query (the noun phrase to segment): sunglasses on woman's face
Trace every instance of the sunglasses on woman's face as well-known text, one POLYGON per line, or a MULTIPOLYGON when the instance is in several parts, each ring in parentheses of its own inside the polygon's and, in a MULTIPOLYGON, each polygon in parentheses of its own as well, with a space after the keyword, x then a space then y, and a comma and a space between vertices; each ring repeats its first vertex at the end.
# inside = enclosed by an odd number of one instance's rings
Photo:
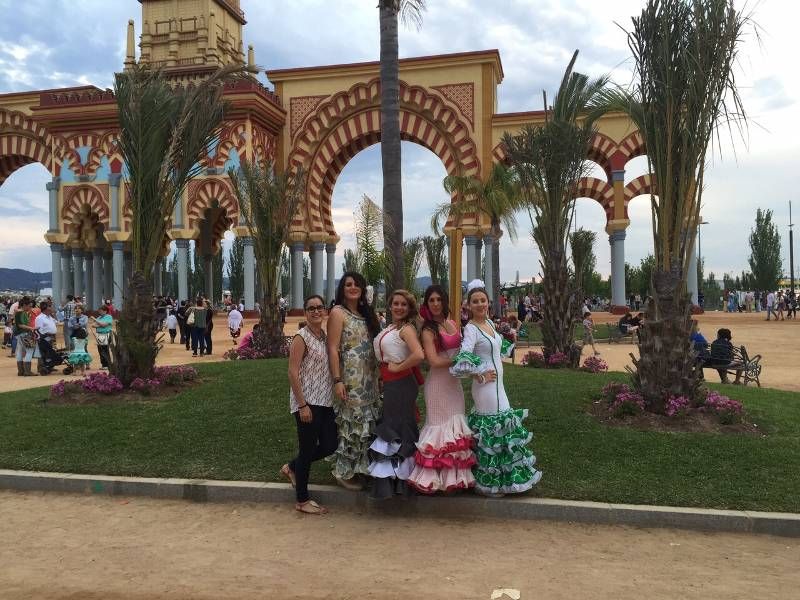
POLYGON ((312 306, 308 306, 304 309, 308 312, 320 312, 324 311, 324 306, 322 305, 310 305, 312 306))

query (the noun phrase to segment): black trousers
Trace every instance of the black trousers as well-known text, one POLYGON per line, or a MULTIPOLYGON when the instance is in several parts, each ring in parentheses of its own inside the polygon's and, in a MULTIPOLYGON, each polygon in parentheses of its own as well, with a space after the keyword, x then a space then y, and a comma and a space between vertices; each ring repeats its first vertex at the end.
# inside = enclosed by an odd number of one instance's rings
POLYGON ((205 334, 205 328, 201 328, 192 326, 191 329, 191 342, 193 354, 197 354, 199 345, 199 351, 201 355, 205 354, 205 343, 206 339, 205 334))
POLYGON ((102 368, 103 367, 108 368, 110 363, 109 346, 107 345, 98 345, 98 352, 102 368))
POLYGON ((304 423, 300 420, 299 411, 294 413, 297 429, 299 450, 297 456, 289 464, 289 468, 294 472, 296 481, 296 501, 302 503, 309 500, 308 489, 308 481, 311 464, 334 453, 338 446, 338 432, 333 408, 317 406, 309 404, 312 414, 312 422, 304 423))
POLYGON ((204 333, 205 347, 206 354, 212 354, 212 339, 211 330, 206 329, 204 333))

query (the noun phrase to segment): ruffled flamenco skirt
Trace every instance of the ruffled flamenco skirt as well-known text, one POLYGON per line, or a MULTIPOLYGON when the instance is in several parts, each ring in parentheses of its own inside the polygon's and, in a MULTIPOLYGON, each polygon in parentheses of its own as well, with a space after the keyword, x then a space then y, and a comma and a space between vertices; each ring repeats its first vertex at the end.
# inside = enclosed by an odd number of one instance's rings
POLYGON ((408 479, 408 483, 421 493, 430 494, 472 488, 476 483, 471 469, 478 462, 472 449, 474 444, 472 432, 463 414, 456 414, 440 425, 425 425, 422 430, 414 457, 415 466, 408 479))
POLYGON ((384 392, 383 415, 374 428, 376 437, 369 448, 369 473, 373 478, 370 492, 370 496, 376 499, 387 499, 395 495, 410 495, 412 490, 406 483, 415 466, 414 455, 419 434, 416 418, 416 401, 418 386, 413 376, 409 376, 402 379, 384 382, 384 392))
POLYGON ((520 493, 530 490, 542 478, 542 472, 534 468, 536 458, 527 446, 533 436, 523 427, 523 421, 528 415, 527 409, 509 409, 496 414, 469 414, 468 423, 475 435, 477 464, 473 468, 476 484, 476 491, 486 494, 502 494, 520 493))
POLYGON ((84 351, 73 351, 69 353, 67 361, 70 365, 74 366, 89 365, 92 360, 91 355, 84 351))
POLYGON ((380 415, 380 407, 378 402, 355 407, 340 405, 335 407, 336 417, 339 439, 337 450, 327 460, 332 462, 332 474, 339 479, 350 479, 358 474, 369 474, 368 448, 373 437, 373 431, 376 421, 380 415))

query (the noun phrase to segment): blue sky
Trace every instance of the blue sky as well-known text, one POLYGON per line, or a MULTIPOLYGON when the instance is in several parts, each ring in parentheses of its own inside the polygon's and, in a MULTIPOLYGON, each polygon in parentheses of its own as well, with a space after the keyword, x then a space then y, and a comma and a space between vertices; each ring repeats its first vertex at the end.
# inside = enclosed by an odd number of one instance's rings
MULTIPOLYGON (((759 36, 749 33, 741 50, 737 78, 751 121, 745 141, 724 139, 710 160, 703 216, 710 223, 703 228, 702 249, 708 268, 718 273, 743 271, 749 251, 747 239, 757 207, 773 209, 783 238, 785 268, 788 272, 788 201, 797 200, 796 213, 800 207, 793 179, 800 165, 800 126, 796 117, 800 87, 794 56, 795 26, 800 18, 800 3, 775 0, 745 3, 759 25, 759 36)), ((542 88, 552 94, 574 49, 581 50, 577 68, 594 76, 610 72, 617 83, 630 83, 632 63, 623 30, 645 2, 638 0, 618 0, 614 2, 509 0, 493 3, 494 11, 485 10, 489 3, 478 0, 430 0, 421 30, 403 29, 400 35, 400 56, 409 56, 499 48, 506 78, 497 91, 500 112, 540 109, 542 88)), ((133 18, 140 33, 140 4, 135 0, 0 0, 0 93, 86 84, 110 88, 113 72, 123 67, 126 20, 133 18)), ((257 63, 266 69, 378 59, 377 11, 373 0, 265 2, 241 0, 246 15, 245 40, 255 46, 257 63)), ((0 219, 3 243, 0 249, 0 266, 49 271, 49 252, 41 237, 47 226, 46 170, 37 164, 17 171, 0 189, 0 219)), ((440 187, 445 169, 430 151, 406 142, 403 147, 405 227, 406 235, 427 234, 431 205, 448 199, 440 187)), ((364 192, 379 201, 381 195, 380 150, 376 145, 358 154, 344 169, 334 191, 334 220, 343 238, 339 253, 350 243, 352 211, 364 192)), ((518 270, 523 280, 538 272, 538 253, 530 240, 527 215, 520 215, 517 243, 504 236, 501 248, 501 278, 512 281, 518 270)), ((626 249, 626 261, 636 264, 652 247, 649 210, 645 197, 632 202, 626 249)), ((602 209, 590 199, 578 201, 578 225, 598 232, 598 270, 605 275, 611 270, 602 209)), ((641 158, 628 164, 626 180, 644 173, 647 165, 641 158)))

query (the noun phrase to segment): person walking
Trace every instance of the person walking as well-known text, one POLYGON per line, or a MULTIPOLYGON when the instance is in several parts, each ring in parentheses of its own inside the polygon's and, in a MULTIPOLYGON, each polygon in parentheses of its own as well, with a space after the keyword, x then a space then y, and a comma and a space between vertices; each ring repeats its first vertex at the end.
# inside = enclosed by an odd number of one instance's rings
POLYGON ((191 338, 192 356, 198 356, 198 348, 199 350, 199 356, 204 356, 205 352, 205 337, 207 312, 202 297, 197 297, 195 305, 187 310, 187 325, 191 328, 190 333, 191 338))
POLYGON ((170 338, 170 343, 174 344, 177 334, 178 326, 178 320, 176 315, 176 311, 174 309, 169 311, 166 320, 166 325, 170 338))
MULTIPOLYGON (((98 310, 100 315, 92 318, 92 326, 94 330, 102 370, 108 370, 110 366, 110 352, 109 348, 110 338, 113 328, 113 317, 109 314, 106 306, 102 303, 98 310)), ((174 340, 174 333, 172 335, 174 340)))
POLYGON ((51 350, 53 346, 57 333, 57 321, 54 315, 54 309, 51 302, 45 301, 40 304, 41 312, 36 318, 34 325, 37 341, 37 346, 34 351, 34 357, 37 358, 37 373, 40 375, 47 375, 51 371, 47 367, 47 362, 48 356, 44 354, 44 349, 51 350))
POLYGON ((771 315, 775 314, 775 319, 777 322, 777 315, 774 311, 775 305, 775 295, 773 291, 769 291, 767 295, 766 300, 767 321, 771 321, 770 320, 771 315))
POLYGON ((186 350, 189 350, 191 341, 191 328, 187 323, 187 314, 188 308, 186 300, 182 300, 176 312, 176 316, 180 333, 180 343, 184 344, 186 350))
POLYGON ((295 488, 296 510, 303 513, 321 515, 329 511, 309 497, 308 482, 311 464, 332 454, 337 449, 338 437, 335 413, 333 409, 333 379, 328 358, 327 338, 322 326, 326 304, 321 296, 313 295, 305 299, 304 306, 306 326, 300 329, 292 340, 289 351, 290 411, 295 420, 298 440, 298 453, 295 458, 281 468, 281 472, 295 488))
POLYGON ((75 309, 76 305, 74 295, 66 295, 67 301, 62 307, 63 319, 63 333, 65 348, 67 351, 71 350, 72 344, 71 340, 72 332, 70 322, 75 313, 75 309))
POLYGON ((591 312, 586 310, 583 314, 583 342, 584 346, 587 344, 591 345, 593 352, 596 357, 600 354, 596 349, 593 336, 594 330, 594 325, 591 312))
POLYGON ((367 284, 363 276, 356 272, 348 271, 340 279, 336 294, 336 305, 330 312, 328 320, 328 356, 334 384, 336 420, 339 440, 337 450, 330 459, 333 463, 332 473, 338 483, 347 489, 355 490, 363 488, 357 478, 369 475, 369 464, 367 454, 375 422, 380 417, 380 400, 377 363, 373 347, 373 341, 380 331, 378 321, 372 306, 367 302, 366 293, 367 284))
POLYGON ((471 470, 477 460, 472 450, 474 440, 465 415, 465 399, 460 381, 449 373, 452 358, 458 352, 461 342, 460 328, 449 316, 449 296, 441 285, 430 285, 425 292, 421 312, 425 320, 422 327, 421 339, 425 357, 430 369, 424 385, 425 411, 425 424, 420 432, 415 455, 415 467, 408 479, 408 483, 421 493, 430 494, 474 487, 475 479, 471 470))
POLYGON ((527 409, 512 409, 504 388, 502 354, 506 345, 487 317, 488 295, 482 280, 474 280, 468 284, 467 298, 472 316, 464 331, 460 352, 454 358, 450 373, 458 377, 471 377, 474 409, 467 419, 477 441, 477 463, 473 470, 476 481, 475 490, 486 496, 497 497, 512 493, 521 493, 530 489, 539 482, 543 474, 534 467, 536 459, 527 446, 533 435, 524 428, 523 421, 528 415, 527 409))
POLYGON ((387 298, 393 322, 374 339, 374 351, 380 362, 380 373, 384 391, 383 412, 375 427, 376 438, 370 446, 369 474, 373 477, 370 496, 377 499, 388 499, 395 495, 409 495, 411 490, 406 483, 416 463, 414 456, 419 435, 416 417, 416 400, 422 379, 418 366, 424 358, 415 324, 419 315, 415 297, 408 290, 398 289, 387 298))
POLYGON ((236 345, 238 339, 241 334, 241 328, 243 320, 243 316, 237 307, 233 306, 228 314, 228 325, 233 344, 236 345))
POLYGON ((34 332, 34 324, 31 318, 31 306, 32 302, 30 298, 26 296, 19 300, 18 306, 14 313, 14 334, 16 341, 15 353, 18 371, 18 376, 33 376, 31 365, 36 344, 34 332))
POLYGON ((206 314, 206 326, 204 332, 205 347, 206 355, 211 355, 213 346, 212 341, 212 333, 214 324, 213 322, 214 310, 209 300, 205 300, 206 314))
POLYGON ((71 351, 75 349, 75 344, 76 332, 82 330, 85 335, 80 339, 84 340, 80 344, 84 353, 88 352, 87 348, 88 344, 88 330, 89 322, 88 318, 84 313, 84 309, 82 304, 76 302, 74 306, 74 312, 72 317, 67 321, 71 335, 70 345, 71 351))

